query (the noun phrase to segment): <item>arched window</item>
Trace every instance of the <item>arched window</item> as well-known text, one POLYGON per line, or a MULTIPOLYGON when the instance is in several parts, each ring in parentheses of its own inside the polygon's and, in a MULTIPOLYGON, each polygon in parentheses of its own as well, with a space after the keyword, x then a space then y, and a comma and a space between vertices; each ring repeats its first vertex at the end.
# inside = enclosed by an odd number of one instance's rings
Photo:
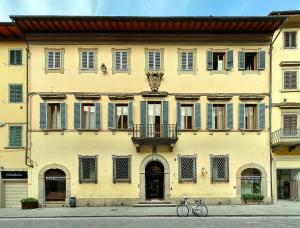
POLYGON ((259 170, 257 169, 251 168, 247 168, 249 169, 245 169, 241 174, 241 193, 244 194, 261 194, 261 174, 259 170))

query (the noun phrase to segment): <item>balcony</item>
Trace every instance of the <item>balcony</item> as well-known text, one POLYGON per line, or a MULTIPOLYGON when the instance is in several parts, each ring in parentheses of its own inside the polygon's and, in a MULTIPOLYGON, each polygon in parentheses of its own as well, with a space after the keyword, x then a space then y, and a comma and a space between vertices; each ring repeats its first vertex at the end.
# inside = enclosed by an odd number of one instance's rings
POLYGON ((272 147, 284 146, 289 147, 290 150, 295 148, 296 146, 300 145, 300 129, 280 129, 272 133, 271 141, 272 145, 272 147))
POLYGON ((156 149, 158 145, 168 145, 170 151, 173 151, 173 147, 177 140, 178 140, 177 131, 177 125, 175 124, 134 124, 132 130, 132 140, 135 145, 138 153, 140 150, 140 146, 143 145, 151 145, 153 149, 153 152, 156 152, 156 149))

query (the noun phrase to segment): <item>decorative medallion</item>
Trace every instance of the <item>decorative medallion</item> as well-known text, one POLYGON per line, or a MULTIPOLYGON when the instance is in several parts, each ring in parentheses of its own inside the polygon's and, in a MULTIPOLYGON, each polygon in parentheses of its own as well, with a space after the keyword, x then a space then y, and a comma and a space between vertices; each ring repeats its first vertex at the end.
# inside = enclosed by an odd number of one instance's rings
POLYGON ((147 73, 146 74, 148 78, 149 84, 149 85, 151 89, 152 92, 157 92, 159 88, 162 78, 164 74, 165 73, 159 72, 149 72, 147 73))

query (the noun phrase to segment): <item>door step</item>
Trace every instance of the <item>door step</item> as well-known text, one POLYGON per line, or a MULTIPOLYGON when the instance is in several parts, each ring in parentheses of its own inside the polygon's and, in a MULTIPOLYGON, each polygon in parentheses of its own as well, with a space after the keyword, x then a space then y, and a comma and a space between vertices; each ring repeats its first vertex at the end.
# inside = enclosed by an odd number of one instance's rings
POLYGON ((147 201, 145 202, 141 202, 133 205, 133 207, 175 207, 178 205, 174 204, 170 203, 172 202, 162 201, 147 201))
POLYGON ((65 202, 61 202, 61 201, 56 202, 54 201, 55 202, 50 202, 44 203, 44 207, 51 208, 65 207, 65 202))

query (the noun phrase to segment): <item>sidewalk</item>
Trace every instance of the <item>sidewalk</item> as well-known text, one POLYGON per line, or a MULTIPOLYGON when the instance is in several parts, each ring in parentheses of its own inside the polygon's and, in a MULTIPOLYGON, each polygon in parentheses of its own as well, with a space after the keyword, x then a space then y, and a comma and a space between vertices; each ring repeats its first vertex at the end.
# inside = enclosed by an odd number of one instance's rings
MULTIPOLYGON (((0 208, 0 218, 50 218, 73 217, 170 217, 177 216, 176 211, 176 207, 80 207, 76 208, 40 208, 32 210, 23 210, 15 208, 0 208)), ((234 205, 208 206, 208 216, 215 217, 240 217, 263 216, 300 216, 300 202, 280 202, 273 205, 234 205)))

